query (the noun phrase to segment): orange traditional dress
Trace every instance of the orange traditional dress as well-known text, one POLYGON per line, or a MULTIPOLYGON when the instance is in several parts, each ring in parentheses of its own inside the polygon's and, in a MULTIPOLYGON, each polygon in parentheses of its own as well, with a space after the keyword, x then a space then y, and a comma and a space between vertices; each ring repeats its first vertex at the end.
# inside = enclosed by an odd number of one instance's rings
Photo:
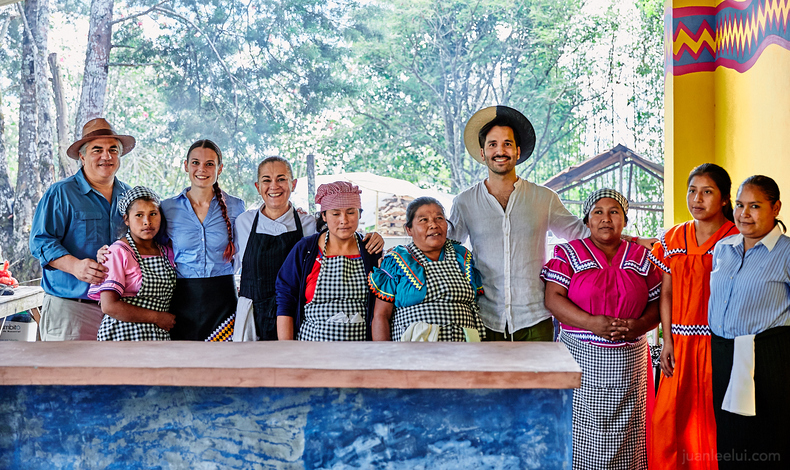
POLYGON ((672 276, 672 330, 675 360, 674 374, 671 378, 662 375, 654 407, 649 457, 650 469, 717 469, 716 450, 716 424, 713 410, 711 372, 711 347, 707 308, 710 294, 710 277, 714 244, 721 239, 739 232, 729 220, 701 246, 697 246, 694 220, 670 228, 652 250, 648 258, 661 270, 672 276))

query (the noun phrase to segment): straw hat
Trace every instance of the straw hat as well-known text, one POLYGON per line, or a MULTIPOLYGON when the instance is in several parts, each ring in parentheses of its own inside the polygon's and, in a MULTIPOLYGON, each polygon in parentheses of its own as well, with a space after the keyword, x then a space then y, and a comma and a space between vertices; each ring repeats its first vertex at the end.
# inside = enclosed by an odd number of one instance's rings
POLYGON ((481 128, 495 119, 502 119, 506 125, 512 128, 518 136, 517 145, 520 149, 520 156, 516 163, 519 164, 526 160, 533 152, 536 140, 535 132, 531 123, 521 112, 506 106, 491 106, 478 111, 468 121, 464 130, 464 142, 468 153, 478 162, 483 163, 478 135, 481 128))
POLYGON ((104 137, 113 137, 119 140, 123 147, 123 151, 122 155, 129 153, 134 147, 136 142, 134 137, 126 135, 120 135, 115 132, 108 121, 102 118, 97 118, 87 122, 83 127, 82 138, 74 143, 67 149, 66 153, 71 159, 79 160, 79 149, 86 143, 104 137))

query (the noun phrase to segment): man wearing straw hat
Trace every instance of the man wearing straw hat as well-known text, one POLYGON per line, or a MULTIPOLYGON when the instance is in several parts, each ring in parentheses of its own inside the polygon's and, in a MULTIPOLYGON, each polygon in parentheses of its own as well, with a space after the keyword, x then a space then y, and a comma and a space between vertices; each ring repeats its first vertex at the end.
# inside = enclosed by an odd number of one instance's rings
POLYGON ((40 331, 42 340, 96 340, 103 314, 96 301, 87 297, 89 284, 101 282, 106 276, 107 269, 93 259, 101 246, 111 244, 125 228, 118 206, 118 198, 131 187, 115 178, 120 165, 120 157, 130 152, 135 147, 135 139, 129 135, 118 135, 104 118, 96 118, 85 124, 81 139, 73 143, 66 152, 69 157, 80 161, 82 166, 76 174, 53 184, 45 193, 37 206, 32 225, 30 239, 31 254, 40 261, 43 268, 42 285, 45 295, 41 312, 40 331))
POLYGON ((480 315, 486 328, 486 340, 552 341, 554 331, 550 312, 544 307, 544 288, 539 276, 545 261, 547 232, 551 230, 556 236, 571 240, 588 236, 589 231, 582 221, 568 211, 554 191, 519 178, 516 173, 516 165, 527 160, 534 149, 536 139, 532 124, 521 112, 506 106, 492 106, 479 111, 470 118, 464 130, 464 140, 467 151, 474 159, 488 167, 488 177, 457 196, 452 207, 448 237, 463 242, 469 239, 482 277, 485 295, 479 298, 480 315))

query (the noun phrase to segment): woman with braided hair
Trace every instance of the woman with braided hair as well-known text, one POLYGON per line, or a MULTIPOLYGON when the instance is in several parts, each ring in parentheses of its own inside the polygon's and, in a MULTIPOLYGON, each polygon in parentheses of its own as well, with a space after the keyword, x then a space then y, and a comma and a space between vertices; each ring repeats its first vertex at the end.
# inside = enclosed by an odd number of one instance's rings
POLYGON ((170 331, 172 340, 229 341, 233 332, 237 295, 233 276, 234 270, 232 261, 236 250, 235 245, 234 225, 236 217, 244 211, 244 202, 240 199, 229 195, 219 188, 218 178, 222 171, 222 152, 212 140, 203 139, 197 141, 190 146, 183 166, 190 177, 190 186, 177 195, 162 202, 162 210, 168 222, 167 235, 172 242, 176 265, 177 279, 171 310, 176 317, 176 326, 170 331))

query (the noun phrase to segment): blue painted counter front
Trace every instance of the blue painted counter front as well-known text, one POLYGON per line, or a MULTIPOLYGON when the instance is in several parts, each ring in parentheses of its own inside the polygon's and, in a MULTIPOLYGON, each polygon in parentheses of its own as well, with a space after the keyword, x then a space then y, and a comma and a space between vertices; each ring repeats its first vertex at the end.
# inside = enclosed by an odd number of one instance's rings
POLYGON ((0 468, 25 469, 159 468, 201 469, 569 469, 571 460, 571 389, 509 389, 487 390, 326 388, 272 388, 64 385, 44 386, 0 385, 0 468))

